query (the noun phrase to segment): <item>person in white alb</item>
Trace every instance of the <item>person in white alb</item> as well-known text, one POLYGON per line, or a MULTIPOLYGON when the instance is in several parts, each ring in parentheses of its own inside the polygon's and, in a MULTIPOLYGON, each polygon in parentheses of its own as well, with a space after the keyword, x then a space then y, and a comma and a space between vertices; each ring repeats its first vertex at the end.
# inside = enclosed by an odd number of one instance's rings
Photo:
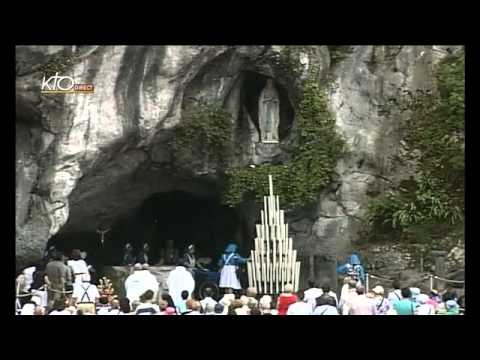
POLYGON ((155 295, 157 293, 159 285, 154 275, 148 271, 148 265, 144 265, 143 269, 141 264, 138 263, 134 265, 134 270, 133 274, 129 275, 125 282, 126 297, 128 298, 131 303, 139 300, 140 296, 146 292, 147 290, 151 290, 155 295))
POLYGON ((311 304, 307 303, 304 299, 304 292, 300 290, 297 294, 297 302, 289 306, 287 311, 287 315, 312 315, 313 310, 311 304))
POLYGON ((194 279, 192 275, 184 266, 178 266, 169 273, 167 281, 168 291, 175 305, 182 303, 182 292, 185 291, 187 292, 187 296, 192 294, 195 288, 195 283, 194 279))

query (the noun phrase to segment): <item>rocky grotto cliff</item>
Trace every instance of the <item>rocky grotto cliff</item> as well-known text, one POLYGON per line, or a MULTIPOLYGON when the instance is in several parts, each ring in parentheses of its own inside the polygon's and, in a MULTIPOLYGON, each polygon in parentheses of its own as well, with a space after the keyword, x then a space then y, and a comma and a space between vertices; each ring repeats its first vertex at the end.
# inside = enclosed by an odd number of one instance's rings
MULTIPOLYGON (((345 146, 324 186, 312 203, 289 211, 287 217, 299 253, 342 256, 361 240, 362 218, 371 198, 398 184, 416 171, 415 161, 399 162, 404 143, 400 125, 410 112, 397 110, 394 103, 404 91, 429 90, 436 91, 436 70, 441 60, 462 49, 454 46, 314 46, 304 47, 262 46, 18 46, 16 52, 16 255, 18 265, 40 258, 49 239, 56 234, 80 231, 95 232, 100 223, 110 224, 134 211, 150 196, 156 193, 182 191, 200 196, 220 198, 228 169, 272 164, 281 165, 291 160, 301 129, 298 125, 303 81, 314 81, 324 92, 327 109, 345 146), (273 78, 279 91, 281 111, 279 146, 266 147, 258 142, 258 116, 255 105, 266 78, 273 78), (92 83, 95 88, 94 94, 39 94, 43 74, 56 71, 71 76, 79 83, 92 83), (232 150, 229 156, 222 156, 223 145, 232 150), (220 154, 209 152, 208 141, 220 154), (204 134, 203 144, 198 144, 198 134, 204 134)), ((253 203, 246 200, 237 204, 247 215, 247 221, 254 222, 258 215, 253 203)))

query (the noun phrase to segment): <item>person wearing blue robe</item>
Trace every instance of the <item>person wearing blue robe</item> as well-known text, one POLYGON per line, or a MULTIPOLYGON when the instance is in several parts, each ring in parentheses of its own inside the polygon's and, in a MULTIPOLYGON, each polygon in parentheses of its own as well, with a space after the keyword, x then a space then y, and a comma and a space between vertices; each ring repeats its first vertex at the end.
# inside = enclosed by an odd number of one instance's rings
POLYGON ((362 266, 359 258, 357 254, 353 254, 348 257, 347 263, 344 264, 337 267, 337 272, 341 274, 347 274, 347 275, 356 277, 363 285, 365 282, 365 274, 363 266, 362 266))
POLYGON ((226 249, 224 253, 221 257, 218 264, 221 269, 220 281, 219 288, 230 288, 236 290, 240 290, 241 286, 240 281, 237 275, 237 268, 241 265, 246 263, 248 259, 241 257, 237 252, 237 245, 233 244, 229 244, 226 249))

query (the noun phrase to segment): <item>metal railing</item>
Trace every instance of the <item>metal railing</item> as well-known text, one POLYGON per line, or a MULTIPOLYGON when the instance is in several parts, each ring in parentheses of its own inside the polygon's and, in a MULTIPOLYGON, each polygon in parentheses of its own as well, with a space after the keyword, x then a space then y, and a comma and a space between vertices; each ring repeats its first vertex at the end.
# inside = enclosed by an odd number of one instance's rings
MULTIPOLYGON (((421 281, 429 280, 430 291, 434 289, 434 280, 439 280, 448 283, 466 284, 465 283, 465 281, 456 280, 452 280, 440 277, 432 274, 428 274, 428 275, 421 279, 421 281)), ((391 279, 379 276, 366 273, 366 279, 365 284, 366 292, 368 292, 369 291, 370 279, 375 279, 392 282, 396 279, 391 279)))

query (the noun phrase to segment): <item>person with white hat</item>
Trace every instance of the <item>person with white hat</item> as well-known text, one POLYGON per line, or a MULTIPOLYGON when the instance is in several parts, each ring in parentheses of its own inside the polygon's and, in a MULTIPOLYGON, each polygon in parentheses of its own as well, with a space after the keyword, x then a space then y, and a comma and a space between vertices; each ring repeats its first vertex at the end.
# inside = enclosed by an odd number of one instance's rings
POLYGON ((387 314, 392 307, 392 305, 390 301, 384 296, 384 289, 381 285, 376 285, 372 290, 372 291, 375 296, 375 304, 377 312, 377 315, 387 315, 387 314))

